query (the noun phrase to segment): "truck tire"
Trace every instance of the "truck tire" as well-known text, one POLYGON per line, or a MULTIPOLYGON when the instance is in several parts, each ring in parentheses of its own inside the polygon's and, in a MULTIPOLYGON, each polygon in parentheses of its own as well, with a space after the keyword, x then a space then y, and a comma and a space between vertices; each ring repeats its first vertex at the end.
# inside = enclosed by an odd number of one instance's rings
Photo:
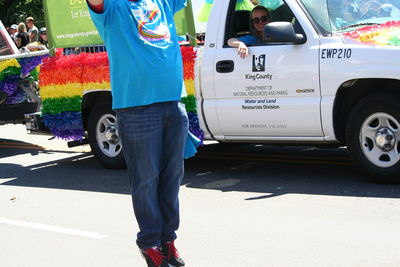
POLYGON ((126 167, 125 160, 123 156, 121 141, 118 134, 117 124, 115 112, 111 109, 110 105, 104 103, 94 106, 89 116, 88 125, 89 144, 93 153, 103 167, 113 169, 120 169, 126 167))
POLYGON ((361 169, 371 181, 379 183, 400 183, 400 108, 398 99, 394 96, 387 94, 373 94, 362 100, 352 111, 347 124, 346 131, 346 141, 349 151, 353 158, 355 165, 361 169))

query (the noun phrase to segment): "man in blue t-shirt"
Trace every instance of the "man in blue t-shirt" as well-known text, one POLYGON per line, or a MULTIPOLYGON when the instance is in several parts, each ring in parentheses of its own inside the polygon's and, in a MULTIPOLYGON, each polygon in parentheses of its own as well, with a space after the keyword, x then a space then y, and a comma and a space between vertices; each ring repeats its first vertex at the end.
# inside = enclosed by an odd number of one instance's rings
POLYGON ((187 0, 87 0, 91 16, 106 46, 110 64, 111 87, 113 99, 113 107, 117 115, 118 131, 122 142, 124 155, 127 163, 134 211, 140 229, 136 242, 149 266, 184 266, 184 262, 179 256, 174 244, 179 223, 179 208, 178 193, 184 170, 183 163, 184 146, 188 130, 188 120, 184 105, 179 102, 183 93, 183 73, 182 60, 173 18, 174 14, 185 6, 187 0))

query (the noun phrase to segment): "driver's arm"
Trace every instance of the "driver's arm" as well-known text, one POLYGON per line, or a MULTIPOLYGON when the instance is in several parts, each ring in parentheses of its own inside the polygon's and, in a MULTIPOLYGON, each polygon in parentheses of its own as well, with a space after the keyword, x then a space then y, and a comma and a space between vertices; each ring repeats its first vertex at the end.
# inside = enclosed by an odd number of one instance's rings
POLYGON ((228 41, 228 45, 231 47, 237 47, 238 49, 238 53, 241 58, 244 58, 248 56, 248 52, 249 52, 247 47, 246 44, 239 39, 237 38, 230 38, 228 41))

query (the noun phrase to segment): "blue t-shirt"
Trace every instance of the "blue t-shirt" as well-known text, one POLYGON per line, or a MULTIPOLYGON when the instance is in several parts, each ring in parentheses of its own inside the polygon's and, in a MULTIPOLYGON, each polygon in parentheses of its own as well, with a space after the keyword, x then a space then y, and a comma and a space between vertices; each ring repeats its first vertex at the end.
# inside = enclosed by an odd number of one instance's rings
POLYGON ((239 40, 246 44, 247 45, 253 45, 257 44, 261 42, 258 38, 252 35, 246 35, 239 37, 239 40))
POLYGON ((161 102, 181 100, 183 85, 183 72, 182 61, 173 16, 179 10, 186 6, 186 0, 104 0, 104 13, 96 13, 89 8, 91 16, 106 46, 110 64, 110 76, 113 99, 113 108, 118 109, 151 104, 161 102))

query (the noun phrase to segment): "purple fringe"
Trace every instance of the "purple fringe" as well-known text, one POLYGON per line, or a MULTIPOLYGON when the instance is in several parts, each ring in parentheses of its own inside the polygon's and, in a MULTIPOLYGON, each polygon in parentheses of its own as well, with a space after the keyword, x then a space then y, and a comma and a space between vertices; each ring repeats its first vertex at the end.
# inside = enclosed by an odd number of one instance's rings
POLYGON ((43 114, 43 120, 45 124, 50 130, 53 135, 59 138, 66 140, 82 140, 84 136, 84 131, 83 127, 82 116, 80 112, 63 112, 59 114, 43 114))
POLYGON ((191 111, 186 114, 188 114, 189 124, 189 131, 194 135, 201 140, 200 146, 201 145, 203 144, 204 137, 204 133, 199 124, 199 119, 197 113, 191 111))
POLYGON ((40 56, 34 56, 36 57, 31 57, 19 59, 19 62, 21 66, 21 73, 23 76, 27 76, 35 67, 41 64, 42 64, 42 57, 40 56))

